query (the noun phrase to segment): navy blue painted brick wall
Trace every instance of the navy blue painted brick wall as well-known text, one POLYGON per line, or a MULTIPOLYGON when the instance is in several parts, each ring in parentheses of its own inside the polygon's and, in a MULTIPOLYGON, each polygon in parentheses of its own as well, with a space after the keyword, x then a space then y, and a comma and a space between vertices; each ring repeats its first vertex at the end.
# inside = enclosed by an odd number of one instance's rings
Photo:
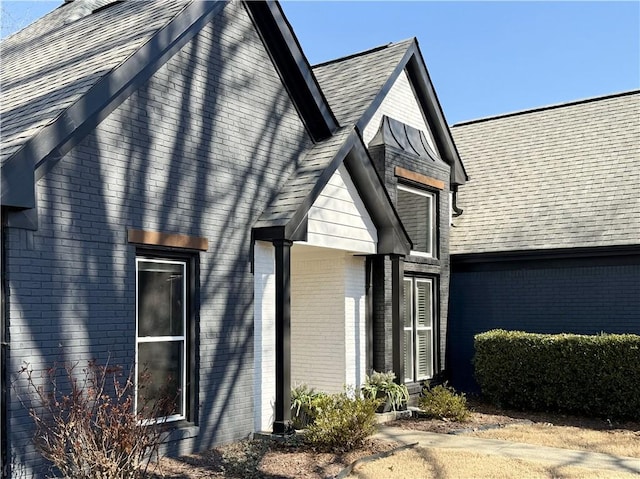
POLYGON ((451 291, 448 367, 451 377, 451 383, 457 388, 469 391, 477 391, 471 364, 473 353, 473 336, 478 333, 497 328, 540 333, 562 333, 595 334, 602 332, 640 334, 640 258, 623 261, 615 260, 607 265, 601 260, 585 259, 569 264, 561 262, 554 266, 531 268, 535 263, 512 263, 491 269, 479 271, 461 271, 455 267, 452 276, 451 291))
MULTIPOLYGON (((185 434, 191 438, 172 443, 173 453, 188 453, 247 436, 253 429, 253 276, 251 272, 251 227, 291 173, 302 150, 310 144, 309 137, 242 4, 233 3, 170 60, 37 183, 39 229, 33 232, 9 228, 7 235, 8 316, 10 340, 9 371, 17 371, 26 360, 37 370, 47 367, 63 353, 63 359, 84 363, 92 358, 130 366, 135 349, 135 245, 126 243, 128 228, 205 237, 209 240, 209 251, 200 253, 200 308, 198 369, 192 373, 199 384, 197 427, 185 434)), ((14 477, 44 477, 33 468, 38 457, 31 446, 31 420, 13 393, 8 415, 14 477)))

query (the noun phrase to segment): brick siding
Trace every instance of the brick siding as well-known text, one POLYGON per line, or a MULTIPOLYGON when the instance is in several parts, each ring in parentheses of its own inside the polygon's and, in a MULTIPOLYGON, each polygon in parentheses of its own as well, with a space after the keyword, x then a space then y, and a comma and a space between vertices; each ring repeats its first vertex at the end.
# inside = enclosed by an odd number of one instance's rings
POLYGON ((475 392, 478 388, 474 380, 471 362, 473 355, 473 335, 495 328, 541 333, 562 333, 595 334, 602 332, 639 334, 638 325, 640 310, 640 255, 634 258, 618 259, 587 258, 573 261, 559 260, 541 266, 535 262, 516 262, 480 266, 463 271, 454 270, 451 289, 452 298, 450 324, 449 369, 452 373, 451 380, 454 387, 475 392))
MULTIPOLYGON (((131 366, 135 348, 135 246, 127 243, 127 228, 131 228, 205 237, 209 240, 209 251, 200 253, 198 348, 199 358, 192 376, 198 386, 198 428, 192 429, 190 439, 170 444, 171 454, 192 452, 247 436, 253 429, 253 364, 253 276, 251 272, 250 229, 294 166, 299 153, 311 141, 242 5, 233 3, 170 60, 37 183, 39 223, 37 232, 7 229, 8 314, 10 343, 8 371, 17 371, 25 360, 39 370, 61 358, 82 363, 91 358, 131 366)), ((13 464, 25 463, 33 456, 30 419, 18 400, 8 405, 13 464)), ((17 464, 13 473, 28 476, 17 464)))

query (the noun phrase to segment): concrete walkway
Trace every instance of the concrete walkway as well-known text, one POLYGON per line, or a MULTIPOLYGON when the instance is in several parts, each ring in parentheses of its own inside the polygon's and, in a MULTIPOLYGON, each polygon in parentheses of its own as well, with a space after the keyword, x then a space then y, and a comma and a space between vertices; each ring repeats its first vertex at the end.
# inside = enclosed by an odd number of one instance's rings
POLYGON ((419 446, 434 448, 459 449, 482 454, 487 454, 551 464, 557 467, 564 466, 577 466, 592 470, 596 469, 640 474, 640 459, 635 458, 614 456, 601 453, 549 447, 491 439, 478 438, 459 435, 446 434, 409 430, 381 425, 375 437, 382 439, 392 440, 404 444, 419 443, 419 446))

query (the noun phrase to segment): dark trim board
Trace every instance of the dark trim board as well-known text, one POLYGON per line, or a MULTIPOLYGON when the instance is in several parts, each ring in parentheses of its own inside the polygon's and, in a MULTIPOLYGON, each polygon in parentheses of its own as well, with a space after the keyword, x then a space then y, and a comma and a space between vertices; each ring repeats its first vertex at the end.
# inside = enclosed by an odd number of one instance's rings
POLYGON ((0 228, 0 292, 1 296, 0 313, 0 477, 10 477, 9 464, 7 450, 8 438, 8 434, 6 422, 7 418, 6 410, 8 402, 7 389, 7 377, 6 364, 8 343, 6 317, 7 319, 6 288, 6 239, 5 235, 6 211, 2 208, 0 228))
POLYGON ((583 266, 587 258, 592 265, 617 265, 636 264, 640 263, 640 245, 624 245, 622 246, 613 246, 586 248, 569 248, 565 249, 521 251, 451 255, 452 270, 456 272, 479 271, 491 271, 516 269, 539 269, 577 267, 583 266))
POLYGON ((285 240, 277 240, 273 242, 275 250, 275 333, 276 340, 275 349, 276 370, 275 387, 275 415, 273 429, 274 434, 289 434, 293 432, 291 421, 291 305, 290 297, 291 277, 291 250, 292 242, 285 240))
POLYGON ((427 115, 427 121, 431 129, 443 133, 434 135, 434 139, 439 153, 443 160, 451 166, 450 182, 454 185, 462 185, 469 179, 448 126, 442 109, 416 41, 415 53, 407 65, 407 74, 413 86, 417 89, 416 96, 427 115))
POLYGON ((282 12, 280 5, 274 2, 245 1, 244 4, 254 23, 281 78, 302 118, 309 133, 315 142, 328 138, 338 129, 339 125, 324 96, 293 32, 282 12))
POLYGON ((148 42, 120 65, 101 79, 78 101, 68 108, 52 123, 43 128, 2 166, 1 202, 3 206, 12 206, 18 208, 32 208, 36 207, 35 196, 35 182, 44 176, 65 155, 78 144, 103 120, 146 81, 224 8, 225 2, 194 2, 181 12, 148 42))
POLYGON ((405 376, 404 371, 404 363, 403 359, 404 345, 403 325, 404 321, 404 257, 399 255, 390 255, 391 263, 392 299, 392 341, 393 347, 392 351, 393 363, 393 370, 398 381, 402 382, 405 376))

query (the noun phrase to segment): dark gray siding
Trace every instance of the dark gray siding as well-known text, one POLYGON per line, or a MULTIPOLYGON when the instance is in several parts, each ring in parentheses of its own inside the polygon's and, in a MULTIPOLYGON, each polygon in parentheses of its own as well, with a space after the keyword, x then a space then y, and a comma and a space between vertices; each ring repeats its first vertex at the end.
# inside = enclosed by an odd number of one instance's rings
MULTIPOLYGON (((253 430, 253 277, 251 273, 251 227, 293 169, 301 150, 310 144, 307 133, 242 5, 230 3, 221 14, 66 156, 37 185, 40 226, 36 232, 13 229, 7 231, 8 316, 11 347, 8 370, 17 371, 26 360, 38 371, 59 359, 83 362, 91 358, 131 366, 135 347, 135 246, 127 243, 127 228, 205 237, 209 240, 209 250, 199 254, 200 276, 197 369, 193 378, 199 385, 197 426, 183 430, 187 439, 171 444, 174 453, 189 453, 246 436, 253 430)), ((30 444, 31 424, 26 412, 14 395, 9 411, 14 476, 32 474, 26 465, 36 456, 30 444)))
POLYGON ((447 359, 452 385, 465 391, 477 391, 478 387, 474 380, 471 362, 473 355, 473 335, 496 328, 541 333, 575 333, 579 334, 618 333, 640 334, 640 255, 615 257, 459 264, 454 257, 451 290, 449 349, 447 359))

